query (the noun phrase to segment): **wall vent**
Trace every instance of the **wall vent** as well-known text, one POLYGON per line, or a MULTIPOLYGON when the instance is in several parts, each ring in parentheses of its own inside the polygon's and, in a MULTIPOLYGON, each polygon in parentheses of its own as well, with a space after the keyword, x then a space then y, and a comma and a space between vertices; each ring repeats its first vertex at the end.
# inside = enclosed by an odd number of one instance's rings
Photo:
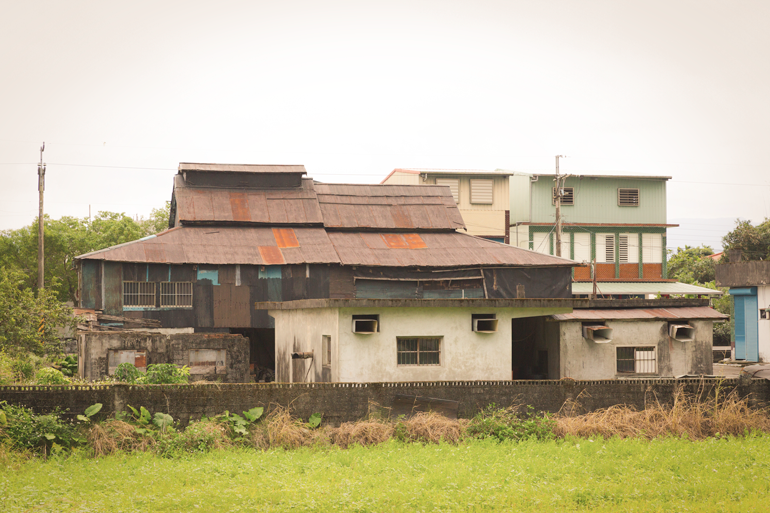
POLYGON ((612 332, 614 331, 603 323, 582 323, 582 331, 583 337, 596 343, 609 343, 612 339, 612 332))
POLYGON ((496 318, 496 314, 472 314, 472 331, 482 333, 493 333, 497 332, 498 326, 498 321, 496 318))
POLYGON ((690 342, 694 341, 694 334, 695 328, 688 323, 676 322, 670 322, 669 325, 669 336, 674 339, 678 341, 685 342, 690 342))
POLYGON ((379 315, 353 315, 352 326, 352 332, 360 334, 371 334, 379 332, 379 315))

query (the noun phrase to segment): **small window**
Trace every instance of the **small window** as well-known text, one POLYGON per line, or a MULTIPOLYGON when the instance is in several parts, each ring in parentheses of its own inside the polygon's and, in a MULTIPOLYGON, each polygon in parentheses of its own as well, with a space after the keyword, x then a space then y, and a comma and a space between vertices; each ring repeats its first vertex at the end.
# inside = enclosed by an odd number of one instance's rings
POLYGON ((379 315, 352 315, 352 330, 354 333, 365 334, 370 334, 379 332, 379 315))
POLYGON ((219 285, 218 274, 218 269, 208 269, 198 268, 197 273, 197 281, 206 280, 210 280, 213 285, 219 285))
POLYGON ((440 359, 441 337, 416 337, 412 338, 397 338, 397 365, 421 365, 436 366, 440 365, 440 359))
POLYGON ((602 322, 587 322, 582 324, 582 331, 583 337, 596 343, 607 343, 611 341, 613 330, 604 323, 602 322))
POLYGON ((456 203, 459 203, 459 180, 455 178, 436 178, 436 185, 447 186, 450 188, 453 197, 456 203))
POLYGON ((639 207, 639 189, 623 188, 618 188, 618 206, 626 206, 639 207))
POLYGON ((226 349, 196 349, 194 350, 189 350, 188 357, 190 374, 194 375, 219 374, 226 374, 227 370, 225 365, 226 353, 226 349))
POLYGON ((192 282, 161 282, 160 306, 165 307, 192 307, 192 282))
POLYGON ((123 307, 154 307, 156 304, 156 284, 153 282, 137 282, 125 281, 123 284, 123 307))
POLYGON ((629 263, 629 235, 620 234, 619 237, 619 241, 618 246, 619 244, 619 263, 629 263))
POLYGON ((617 374, 657 374, 657 360, 655 347, 617 347, 617 374))
POLYGON ((331 344, 331 336, 323 335, 322 338, 322 358, 323 358, 322 362, 323 366, 327 367, 331 366, 332 353, 331 344))
POLYGON ((615 235, 604 235, 605 248, 604 246, 605 252, 604 256, 605 258, 604 263, 615 263, 615 235))
POLYGON ((493 179, 470 179, 470 202, 473 204, 493 204, 493 179))
MULTIPOLYGON (((574 205, 574 187, 562 187, 561 205, 574 205)), ((555 204, 556 194, 556 190, 555 186, 552 190, 553 196, 552 200, 552 204, 555 204)))
POLYGON ((123 363, 131 363, 140 371, 145 372, 147 364, 146 354, 146 350, 135 350, 110 350, 108 353, 108 375, 113 375, 118 366, 123 363))
POLYGON ((497 332, 498 325, 498 321, 496 318, 496 314, 472 314, 472 331, 482 333, 492 333, 497 332))
POLYGON ((687 322, 680 322, 670 322, 668 326, 669 331, 669 335, 672 339, 683 342, 689 342, 694 341, 694 334, 695 328, 687 322))

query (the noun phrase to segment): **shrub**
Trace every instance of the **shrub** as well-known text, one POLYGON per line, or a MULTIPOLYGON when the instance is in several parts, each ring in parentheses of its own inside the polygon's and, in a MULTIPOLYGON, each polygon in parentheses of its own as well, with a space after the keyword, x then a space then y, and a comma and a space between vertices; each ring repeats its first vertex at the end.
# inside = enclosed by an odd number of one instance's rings
POLYGON ((31 380, 35 374, 35 365, 28 355, 21 355, 12 360, 11 366, 14 376, 16 382, 21 382, 31 380))
POLYGON ((147 384, 164 384, 187 383, 189 378, 189 370, 186 366, 180 368, 173 364, 153 364, 148 365, 146 374, 138 381, 147 384))
POLYGON ((36 373, 35 380, 35 385, 64 385, 70 383, 69 379, 65 376, 60 371, 50 367, 42 368, 36 373))
POLYGON ((546 440, 554 438, 554 431, 556 423, 548 414, 535 412, 533 406, 528 406, 525 414, 518 414, 515 408, 498 408, 495 404, 491 404, 471 420, 467 428, 467 434, 472 437, 479 438, 493 438, 499 441, 510 440, 518 441, 527 439, 546 440))
POLYGON ((78 362, 76 356, 66 356, 63 360, 57 363, 59 369, 65 376, 70 377, 75 376, 78 372, 78 362))
POLYGON ((112 377, 115 381, 132 384, 137 383, 143 375, 133 364, 125 362, 118 365, 115 372, 112 377))
POLYGON ((20 406, 10 405, 3 401, 0 405, 0 441, 7 443, 14 449, 48 453, 55 444, 61 447, 69 448, 81 442, 74 424, 61 420, 58 408, 49 414, 37 415, 30 409, 20 406))

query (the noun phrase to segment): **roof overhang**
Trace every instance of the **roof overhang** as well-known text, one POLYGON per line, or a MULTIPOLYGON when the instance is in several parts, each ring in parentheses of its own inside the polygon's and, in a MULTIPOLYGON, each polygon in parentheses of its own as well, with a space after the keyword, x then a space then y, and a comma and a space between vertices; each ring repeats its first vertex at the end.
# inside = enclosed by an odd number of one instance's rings
POLYGON ((416 307, 427 308, 505 308, 528 309, 563 309, 569 311, 576 307, 588 307, 588 300, 564 299, 309 299, 281 302, 255 302, 255 310, 290 310, 332 308, 412 308, 416 307))
MULTIPOLYGON (((676 282, 598 282, 597 287, 598 293, 604 295, 633 295, 652 294, 669 295, 673 294, 688 295, 722 295, 721 291, 703 287, 676 282)), ((593 282, 572 282, 572 291, 573 295, 584 295, 593 294, 593 282)))
POLYGON ((670 320, 674 321, 685 320, 702 320, 723 321, 730 317, 706 306, 699 307, 640 308, 614 309, 576 309, 570 313, 553 315, 549 320, 554 322, 565 321, 606 321, 610 320, 621 321, 646 320, 670 320))

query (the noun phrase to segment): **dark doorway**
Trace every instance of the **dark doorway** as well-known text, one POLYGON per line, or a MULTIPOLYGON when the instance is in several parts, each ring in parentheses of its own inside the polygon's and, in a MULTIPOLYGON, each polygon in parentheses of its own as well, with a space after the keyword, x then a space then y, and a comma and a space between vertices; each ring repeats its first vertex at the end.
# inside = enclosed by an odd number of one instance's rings
POLYGON ((229 333, 239 334, 249 339, 250 343, 250 369, 251 375, 255 382, 270 382, 275 381, 275 328, 231 328, 229 333))
POLYGON ((541 318, 535 317, 512 318, 512 379, 547 379, 547 362, 548 356, 547 351, 538 350, 537 341, 541 325, 541 318))

